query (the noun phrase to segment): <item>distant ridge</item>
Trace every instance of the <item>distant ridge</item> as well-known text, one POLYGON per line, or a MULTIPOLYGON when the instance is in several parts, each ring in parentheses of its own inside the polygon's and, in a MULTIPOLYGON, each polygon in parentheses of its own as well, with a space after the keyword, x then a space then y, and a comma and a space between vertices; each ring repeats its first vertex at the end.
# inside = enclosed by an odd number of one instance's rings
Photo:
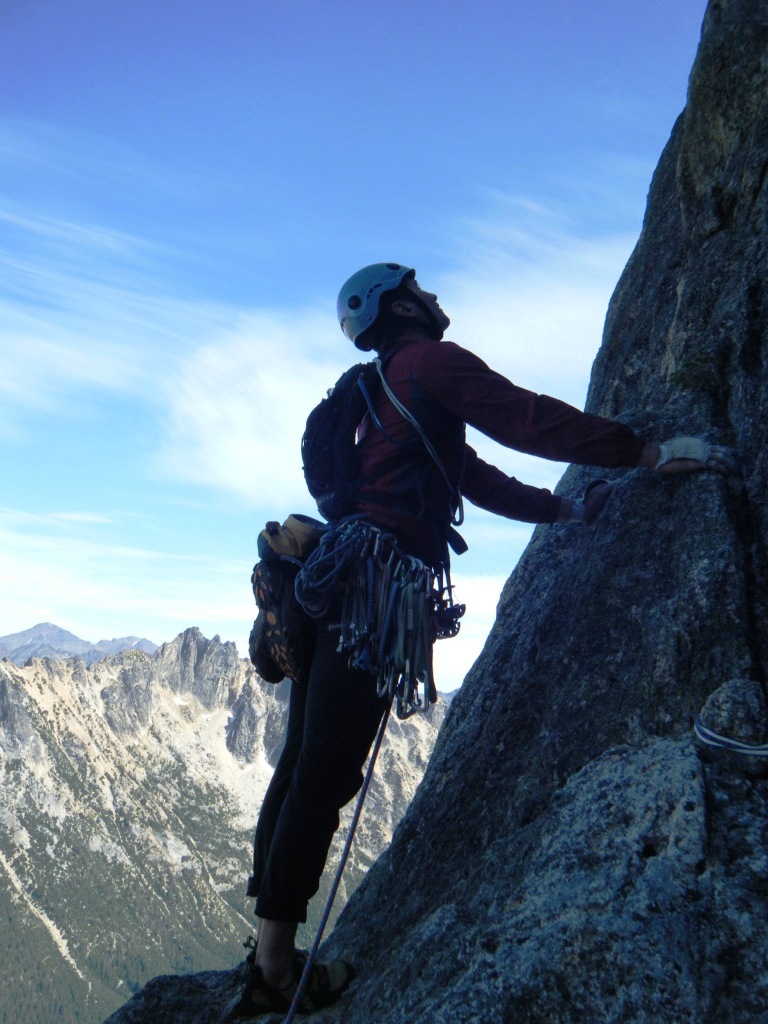
POLYGON ((127 649, 136 649, 152 655, 159 647, 148 639, 131 636, 99 641, 95 644, 80 638, 68 631, 50 622, 37 624, 26 630, 0 637, 0 657, 9 660, 18 666, 24 665, 29 659, 46 657, 57 660, 80 656, 87 665, 127 649))
MULTIPOLYGON (((290 687, 263 683, 248 660, 239 658, 235 643, 206 638, 193 626, 150 655, 130 648, 85 667, 80 659, 34 659, 22 667, 0 660, 0 954, 4 975, 0 990, 0 1021, 21 1024, 97 1024, 156 976, 221 971, 237 988, 246 937, 253 932, 252 902, 245 898, 246 880, 252 868, 254 822, 284 741, 290 687)), ((390 722, 334 911, 336 915, 391 837, 423 774, 445 710, 440 703, 408 722, 390 722)), ((301 946, 310 943, 331 884, 325 877, 298 938, 301 946)), ((337 863, 352 811, 347 807, 331 858, 337 863)))

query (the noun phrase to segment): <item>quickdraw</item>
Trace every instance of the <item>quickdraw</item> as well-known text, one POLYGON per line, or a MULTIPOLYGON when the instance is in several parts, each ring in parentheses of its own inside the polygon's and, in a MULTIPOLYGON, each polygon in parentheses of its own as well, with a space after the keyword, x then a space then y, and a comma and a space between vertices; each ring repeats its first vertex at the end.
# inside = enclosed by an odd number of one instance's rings
POLYGON ((328 617, 340 611, 338 651, 348 651, 352 666, 376 675, 379 696, 394 701, 398 718, 403 719, 416 712, 425 712, 437 696, 432 670, 432 644, 435 639, 456 635, 465 606, 453 603, 448 571, 437 573, 400 549, 394 536, 357 517, 350 517, 330 527, 296 578, 296 598, 311 617, 328 617))

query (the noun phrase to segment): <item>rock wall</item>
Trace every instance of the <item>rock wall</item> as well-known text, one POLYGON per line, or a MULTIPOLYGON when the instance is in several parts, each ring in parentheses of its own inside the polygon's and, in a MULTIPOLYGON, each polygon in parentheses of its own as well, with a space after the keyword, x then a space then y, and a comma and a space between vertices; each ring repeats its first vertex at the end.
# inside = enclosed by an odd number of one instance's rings
MULTIPOLYGON (((713 1, 708 8, 687 102, 654 176, 642 235, 613 296, 588 398, 589 411, 622 418, 650 440, 681 433, 706 434, 737 449, 741 476, 728 481, 710 474, 667 480, 643 470, 616 472, 616 490, 598 523, 588 527, 540 528, 503 592, 493 633, 451 708, 422 787, 388 850, 348 907, 324 952, 353 958, 362 973, 345 1004, 345 1020, 460 1022, 727 1022, 768 1021, 768 982, 763 965, 768 938, 767 784, 755 759, 701 759, 691 725, 707 700, 706 721, 752 740, 763 739, 766 632, 766 417, 768 380, 765 307, 768 144, 768 4, 751 0, 713 1)), ((604 471, 570 468, 559 488, 572 496, 604 471)))

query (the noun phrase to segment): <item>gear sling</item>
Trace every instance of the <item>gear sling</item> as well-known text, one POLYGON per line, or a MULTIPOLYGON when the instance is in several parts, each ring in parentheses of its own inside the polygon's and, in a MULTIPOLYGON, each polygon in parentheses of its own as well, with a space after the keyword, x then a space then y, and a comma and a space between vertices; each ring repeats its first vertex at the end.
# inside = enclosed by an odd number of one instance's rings
POLYGON ((394 535, 367 522, 354 511, 356 495, 364 488, 375 488, 375 481, 361 477, 356 442, 357 431, 366 411, 378 430, 383 430, 371 396, 379 386, 400 415, 410 424, 449 488, 451 511, 450 540, 460 552, 467 547, 453 528, 464 520, 460 491, 449 478, 437 452, 417 420, 392 391, 385 377, 381 358, 349 369, 309 417, 302 441, 302 459, 308 487, 323 515, 333 520, 297 576, 295 590, 297 601, 313 619, 326 618, 331 614, 339 594, 343 594, 340 616, 339 650, 349 650, 351 665, 376 675, 379 695, 395 701, 398 717, 404 718, 416 711, 424 711, 438 698, 432 673, 432 646, 435 639, 456 636, 465 607, 453 603, 447 552, 438 573, 401 549, 394 535))

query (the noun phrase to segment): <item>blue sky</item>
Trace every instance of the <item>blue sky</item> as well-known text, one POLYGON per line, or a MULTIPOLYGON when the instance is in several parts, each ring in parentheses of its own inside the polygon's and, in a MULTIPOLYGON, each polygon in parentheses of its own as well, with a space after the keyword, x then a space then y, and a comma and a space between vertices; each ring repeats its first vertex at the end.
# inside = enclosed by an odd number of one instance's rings
MULTIPOLYGON (((313 508, 303 488, 298 445, 307 413, 357 355, 335 323, 335 295, 346 277, 365 263, 391 259, 414 266, 454 321, 446 336, 472 349, 519 384, 582 405, 610 294, 638 235, 652 171, 682 107, 705 7, 704 0, 481 2, 477 4, 322 0, 0 0, 0 442, 3 458, 0 504, 0 636, 48 619, 89 640, 136 634, 163 643, 191 624, 237 643, 242 655, 254 611, 248 578, 264 521, 313 508)), ((438 686, 458 686, 489 629, 500 588, 526 543, 530 529, 469 508, 464 532, 471 550, 453 565, 458 594, 470 605, 460 639, 438 645, 438 686)), ((528 482, 553 488, 565 467, 511 453, 480 439, 481 454, 528 482)))

